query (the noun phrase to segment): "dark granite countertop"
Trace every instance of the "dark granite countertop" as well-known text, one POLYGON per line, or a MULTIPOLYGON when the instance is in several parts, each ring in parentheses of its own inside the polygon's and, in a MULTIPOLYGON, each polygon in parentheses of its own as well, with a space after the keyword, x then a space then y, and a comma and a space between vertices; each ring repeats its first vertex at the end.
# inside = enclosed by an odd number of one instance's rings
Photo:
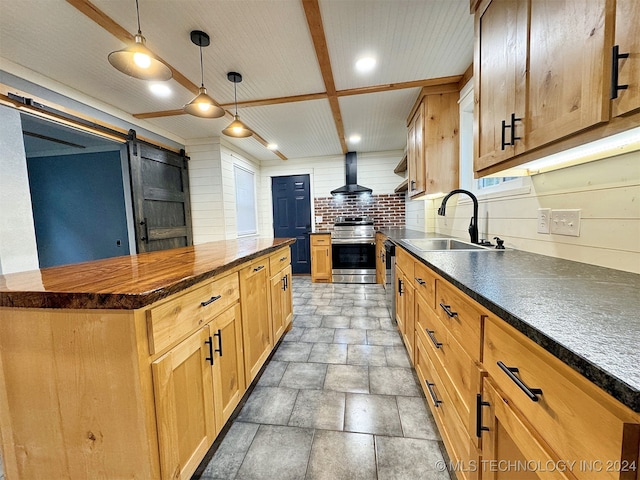
POLYGON ((401 228, 381 230, 385 235, 490 311, 510 324, 555 356, 636 412, 640 412, 640 275, 516 250, 490 252, 478 251, 439 251, 427 252, 416 250, 400 239, 444 237, 401 228))

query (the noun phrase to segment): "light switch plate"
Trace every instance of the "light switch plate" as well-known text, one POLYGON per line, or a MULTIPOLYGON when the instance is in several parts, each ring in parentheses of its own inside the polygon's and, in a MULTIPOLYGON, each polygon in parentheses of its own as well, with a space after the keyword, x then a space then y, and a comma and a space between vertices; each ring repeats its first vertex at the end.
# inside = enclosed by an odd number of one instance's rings
POLYGON ((567 209, 565 210, 552 210, 551 214, 550 233, 554 234, 580 237, 580 209, 567 209))
POLYGON ((538 208, 537 227, 537 232, 541 234, 549 234, 550 232, 551 212, 551 208, 538 208))
POLYGON ((323 219, 323 217, 321 216, 315 216, 315 223, 322 223, 323 219))

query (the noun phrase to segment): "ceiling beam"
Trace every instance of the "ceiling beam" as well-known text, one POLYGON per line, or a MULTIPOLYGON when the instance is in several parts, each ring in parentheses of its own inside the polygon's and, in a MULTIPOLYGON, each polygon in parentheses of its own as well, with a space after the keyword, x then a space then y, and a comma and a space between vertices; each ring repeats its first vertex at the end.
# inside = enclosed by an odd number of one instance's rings
MULTIPOLYGON (((124 43, 130 43, 134 41, 134 36, 88 0, 66 0, 67 2, 100 26, 124 43)), ((195 95, 199 93, 199 87, 192 82, 180 72, 163 59, 159 57, 157 57, 169 67, 172 72, 175 81, 195 95)), ((286 157, 278 151, 273 152, 285 161, 286 157)), ((141 117, 134 115, 137 118, 155 118, 151 116, 141 117)), ((227 111, 228 118, 233 119, 233 116, 227 111)), ((156 115, 156 117, 161 116, 168 116, 166 115, 156 115)), ((253 128, 254 135, 257 135, 253 128)), ((261 136, 259 136, 263 140, 261 136)))
POLYGON ((348 150, 345 139, 345 133, 332 71, 328 49, 321 16, 318 0, 302 0, 302 3, 319 65, 325 86, 326 91, 341 146, 344 154, 346 154, 348 150))
MULTIPOLYGON (((403 82, 373 86, 355 88, 335 91, 338 97, 357 95, 390 91, 413 88, 434 87, 454 83, 458 83, 464 79, 463 75, 452 76, 403 82)), ((300 95, 250 100, 238 102, 238 106, 247 107, 267 106, 271 105, 291 103, 321 99, 326 99, 328 96, 326 92, 321 93, 303 94, 300 95)), ((183 109, 158 111, 133 114, 134 117, 139 119, 154 118, 186 114, 183 109)), ((224 108, 230 108, 234 106, 234 102, 220 105, 224 108)))

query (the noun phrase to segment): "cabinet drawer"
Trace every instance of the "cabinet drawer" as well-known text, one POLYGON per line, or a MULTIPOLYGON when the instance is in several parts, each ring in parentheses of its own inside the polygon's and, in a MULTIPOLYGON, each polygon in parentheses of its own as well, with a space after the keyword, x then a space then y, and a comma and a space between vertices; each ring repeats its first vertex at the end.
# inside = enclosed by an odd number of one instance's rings
POLYGON ((474 361, 481 361, 481 321, 484 313, 454 287, 453 287, 441 280, 436 280, 436 303, 435 307, 442 322, 474 361))
POLYGON ((281 270, 291 263, 290 248, 286 247, 279 250, 273 254, 269 257, 270 269, 271 275, 274 275, 281 270))
POLYGON ((422 304, 424 300, 418 298, 416 311, 419 319, 416 325, 416 336, 421 339, 434 368, 442 382, 442 387, 447 391, 452 404, 467 430, 469 436, 475 435, 475 402, 476 396, 480 391, 480 371, 474 362, 444 326, 436 315, 427 307, 422 304))
MULTIPOLYGON (((423 343, 420 337, 416 337, 415 367, 418 377, 425 394, 427 403, 431 410, 448 453, 454 463, 459 461, 461 465, 469 466, 478 463, 479 456, 474 444, 454 407, 450 397, 443 385, 443 383, 427 353, 428 349, 423 343)), ((477 477, 477 473, 463 470, 457 471, 459 480, 469 480, 477 477)))
POLYGON ((316 234, 310 236, 311 238, 311 245, 330 245, 331 243, 331 235, 329 234, 316 234))
POLYGON ((147 311, 147 323, 149 335, 149 346, 151 354, 158 353, 191 331, 213 319, 217 315, 239 299, 239 285, 238 274, 236 273, 206 283, 202 286, 191 290, 186 293, 175 296, 168 301, 147 311))
MULTIPOLYGON (((637 460, 639 416, 628 409, 522 334, 501 320, 489 317, 485 320, 484 335, 484 365, 496 386, 510 398, 511 406, 519 411, 557 455, 562 459, 618 465, 637 460), (525 389, 534 390, 525 394, 525 389)), ((615 479, 629 478, 614 471, 607 472, 605 468, 600 471, 581 471, 579 477, 586 479, 615 479)))
POLYGON ((431 308, 434 308, 435 301, 436 275, 432 270, 417 260, 414 265, 414 284, 416 293, 423 296, 423 297, 428 303, 431 308))
POLYGON ((414 273, 414 257, 401 248, 397 248, 396 251, 396 264, 413 283, 414 273))

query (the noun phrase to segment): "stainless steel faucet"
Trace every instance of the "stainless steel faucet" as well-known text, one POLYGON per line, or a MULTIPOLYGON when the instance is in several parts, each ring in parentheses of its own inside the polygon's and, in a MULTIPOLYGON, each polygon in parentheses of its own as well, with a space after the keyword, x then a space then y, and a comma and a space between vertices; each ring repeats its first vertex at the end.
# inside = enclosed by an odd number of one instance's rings
POLYGON ((470 235, 471 243, 479 244, 478 237, 479 236, 478 231, 477 225, 478 221, 478 201, 475 195, 471 192, 466 190, 460 189, 455 189, 445 196, 442 201, 441 205, 438 210, 438 215, 445 216, 446 204, 449 198, 453 195, 459 193, 463 193, 467 195, 472 199, 473 203, 473 213, 468 230, 470 235))

